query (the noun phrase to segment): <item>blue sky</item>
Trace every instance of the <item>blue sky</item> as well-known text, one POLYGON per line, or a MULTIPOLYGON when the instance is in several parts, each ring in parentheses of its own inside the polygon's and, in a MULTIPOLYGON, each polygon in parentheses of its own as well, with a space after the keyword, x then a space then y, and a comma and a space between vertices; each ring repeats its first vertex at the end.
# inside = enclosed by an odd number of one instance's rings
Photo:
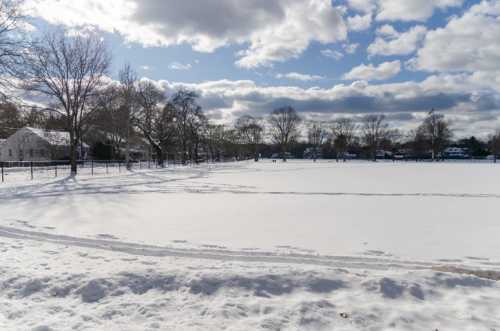
POLYGON ((153 80, 162 88, 173 90, 182 86, 197 90, 208 114, 215 120, 230 122, 243 113, 262 115, 281 103, 291 104, 307 118, 326 120, 344 116, 360 117, 368 113, 386 113, 393 124, 411 130, 433 105, 451 120, 459 135, 487 135, 500 127, 500 46, 496 46, 500 37, 500 2, 493 0, 249 0, 186 0, 181 2, 173 0, 82 0, 77 2, 66 0, 29 0, 27 10, 39 32, 60 25, 72 33, 94 32, 103 36, 113 55, 111 75, 115 77, 122 64, 130 63, 141 77, 153 80))

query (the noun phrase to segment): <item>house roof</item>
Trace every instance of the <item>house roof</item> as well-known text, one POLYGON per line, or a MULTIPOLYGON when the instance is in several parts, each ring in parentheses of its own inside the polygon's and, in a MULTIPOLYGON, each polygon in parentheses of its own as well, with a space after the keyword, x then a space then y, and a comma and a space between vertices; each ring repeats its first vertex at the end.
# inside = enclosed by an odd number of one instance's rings
MULTIPOLYGON (((37 135, 37 136, 46 141, 51 145, 56 146, 70 146, 70 137, 69 132, 63 131, 59 131, 47 130, 36 128, 30 127, 26 127, 26 129, 37 135)), ((84 147, 88 147, 88 145, 84 143, 84 147)))

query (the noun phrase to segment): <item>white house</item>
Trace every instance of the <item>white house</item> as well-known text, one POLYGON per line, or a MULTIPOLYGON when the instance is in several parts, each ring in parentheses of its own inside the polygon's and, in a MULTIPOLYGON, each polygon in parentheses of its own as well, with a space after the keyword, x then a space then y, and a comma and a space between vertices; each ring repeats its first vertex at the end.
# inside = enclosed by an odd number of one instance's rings
MULTIPOLYGON (((9 161, 44 161, 69 159, 70 151, 70 138, 68 132, 58 131, 51 131, 29 127, 25 127, 17 131, 0 144, 0 161, 4 162, 9 161)), ((89 148, 87 144, 82 144, 78 150, 80 158, 86 158, 89 148)))

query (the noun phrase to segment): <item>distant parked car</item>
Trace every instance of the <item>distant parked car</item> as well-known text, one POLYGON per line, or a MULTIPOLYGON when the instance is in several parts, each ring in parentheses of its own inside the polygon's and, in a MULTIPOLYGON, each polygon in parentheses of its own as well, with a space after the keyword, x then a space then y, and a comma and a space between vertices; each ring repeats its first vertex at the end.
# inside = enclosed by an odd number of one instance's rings
POLYGON ((393 158, 396 160, 403 160, 407 157, 405 155, 400 153, 395 153, 397 154, 394 154, 393 158))
POLYGON ((346 152, 344 155, 345 158, 348 159, 355 159, 359 156, 358 155, 354 153, 346 152))

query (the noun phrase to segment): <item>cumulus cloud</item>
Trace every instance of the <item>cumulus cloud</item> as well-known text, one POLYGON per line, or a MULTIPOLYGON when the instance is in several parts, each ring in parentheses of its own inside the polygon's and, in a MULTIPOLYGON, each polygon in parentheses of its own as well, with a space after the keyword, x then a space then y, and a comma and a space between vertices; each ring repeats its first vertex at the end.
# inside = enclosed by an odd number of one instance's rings
POLYGON ((425 21, 432 16, 435 10, 438 9, 442 10, 447 8, 460 6, 465 0, 403 0, 405 1, 397 0, 378 0, 378 10, 376 19, 380 21, 386 20, 393 21, 425 21))
POLYGON ((362 31, 367 29, 370 28, 372 20, 372 16, 369 12, 369 14, 351 16, 347 18, 347 25, 348 23, 349 30, 356 31, 362 31))
POLYGON ((108 32, 116 32, 122 35, 127 42, 136 43, 146 46, 167 46, 188 43, 195 51, 212 52, 218 48, 231 44, 243 45, 244 49, 239 54, 238 65, 245 68, 253 68, 267 65, 299 56, 311 42, 329 43, 345 39, 347 35, 347 28, 342 16, 342 10, 332 6, 331 0, 249 0, 245 1, 231 0, 204 1, 190 0, 181 1, 173 0, 84 0, 80 1, 64 0, 29 0, 27 6, 31 15, 41 18, 53 24, 59 24, 74 28, 90 25, 108 32))
POLYGON ((500 72, 500 1, 484 1, 471 8, 461 16, 452 18, 445 27, 435 29, 428 32, 422 48, 418 50, 416 58, 410 62, 412 68, 420 70, 448 72, 474 72, 478 75, 486 75, 481 72, 496 71, 497 78, 500 72))
POLYGON ((419 21, 424 22, 432 16, 436 10, 445 10, 449 8, 457 7, 462 5, 465 0, 347 0, 347 3, 350 8, 356 11, 364 13, 375 13, 377 21, 419 21))
POLYGON ((277 73, 276 78, 281 79, 285 79, 303 81, 314 81, 324 79, 324 77, 323 76, 315 75, 304 74, 295 72, 289 72, 291 73, 282 74, 278 74, 277 73))
POLYGON ((376 0, 347 0, 347 3, 349 7, 357 11, 365 13, 370 13, 376 9, 376 0))
POLYGON ((401 64, 399 60, 389 62, 384 62, 377 66, 370 64, 367 65, 363 64, 353 68, 352 70, 344 75, 344 79, 349 80, 385 80, 390 78, 396 75, 400 72, 401 68, 401 64))
POLYGON ((401 33, 397 31, 390 25, 385 25, 377 29, 377 36, 373 43, 368 46, 367 50, 369 55, 380 55, 384 56, 395 55, 406 55, 414 52, 425 37, 427 30, 424 26, 419 25, 413 27, 407 31, 401 33))

